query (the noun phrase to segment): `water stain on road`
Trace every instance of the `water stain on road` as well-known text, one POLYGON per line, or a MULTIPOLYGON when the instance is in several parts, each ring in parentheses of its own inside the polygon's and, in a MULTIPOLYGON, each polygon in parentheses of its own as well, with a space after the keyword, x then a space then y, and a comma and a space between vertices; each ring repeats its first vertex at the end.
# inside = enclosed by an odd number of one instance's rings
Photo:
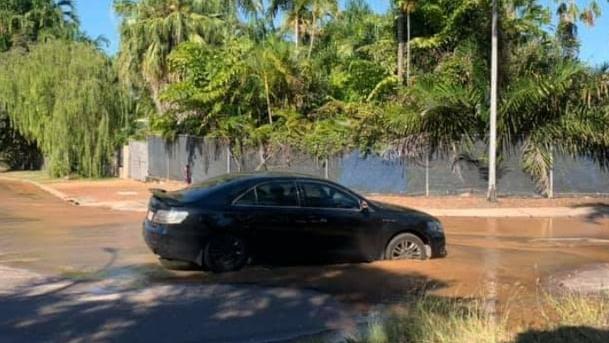
POLYGON ((141 237, 142 214, 74 206, 58 200, 30 185, 0 182, 0 264, 31 270, 46 275, 60 275, 72 279, 118 280, 122 287, 140 287, 158 283, 219 284, 247 284, 314 289, 354 304, 389 303, 407 298, 423 291, 445 296, 469 297, 474 296, 496 299, 499 304, 515 300, 522 306, 535 299, 545 282, 562 273, 588 269, 592 265, 608 268, 609 258, 609 221, 603 218, 592 220, 585 218, 530 219, 524 218, 483 219, 479 218, 443 218, 447 236, 449 256, 445 258, 421 262, 415 261, 393 262, 383 261, 366 264, 350 264, 315 266, 253 266, 237 273, 214 275, 196 271, 167 271, 159 266, 157 259, 145 246, 141 237))

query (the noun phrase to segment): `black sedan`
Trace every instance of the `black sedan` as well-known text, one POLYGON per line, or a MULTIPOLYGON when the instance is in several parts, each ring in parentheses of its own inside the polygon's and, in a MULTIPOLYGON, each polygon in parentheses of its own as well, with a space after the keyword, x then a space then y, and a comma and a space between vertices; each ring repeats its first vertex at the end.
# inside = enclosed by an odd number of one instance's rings
POLYGON ((256 174, 232 174, 214 178, 179 191, 171 192, 153 190, 143 230, 145 241, 152 251, 163 259, 195 263, 204 269, 216 272, 234 271, 243 267, 252 259, 269 257, 302 258, 336 257, 367 261, 382 259, 423 259, 446 256, 445 239, 441 223, 434 217, 414 210, 371 201, 336 183, 304 175, 272 173, 256 174))

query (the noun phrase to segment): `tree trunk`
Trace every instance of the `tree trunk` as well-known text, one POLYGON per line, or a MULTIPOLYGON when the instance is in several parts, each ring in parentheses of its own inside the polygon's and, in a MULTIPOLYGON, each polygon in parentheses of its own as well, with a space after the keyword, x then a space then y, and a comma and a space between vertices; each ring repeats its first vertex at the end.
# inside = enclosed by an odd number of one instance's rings
POLYGON ((411 11, 407 12, 407 41, 406 45, 407 53, 406 65, 407 63, 406 72, 406 80, 407 86, 410 86, 411 75, 411 49, 410 45, 411 37, 411 27, 410 16, 410 12, 411 11))
POLYGON ((316 26, 316 22, 317 18, 316 18, 315 14, 313 14, 312 23, 311 36, 310 40, 310 44, 308 54, 308 58, 310 59, 314 45, 315 35, 316 26))
POLYGON ((298 52, 299 44, 300 33, 299 16, 300 15, 296 14, 294 26, 294 36, 295 48, 296 52, 298 52))
POLYGON ((260 171, 263 167, 266 171, 268 169, 266 163, 267 163, 268 155, 265 151, 265 148, 263 144, 260 144, 258 154, 259 152, 259 163, 257 167, 256 165, 255 171, 260 171))
POLYGON ((491 72, 491 87, 490 112, 489 167, 489 179, 487 199, 492 202, 497 201, 496 180, 496 132, 497 110, 498 76, 498 30, 497 26, 498 22, 497 4, 497 0, 493 0, 492 7, 492 35, 491 72))
POLYGON ((401 8, 399 11, 397 23, 397 31, 398 45, 397 68, 397 76, 401 84, 403 82, 404 66, 404 12, 401 8))
POLYGON ((270 96, 270 92, 269 88, 268 79, 266 73, 264 75, 264 81, 265 93, 267 105, 267 109, 269 122, 271 125, 273 124, 272 113, 270 96))

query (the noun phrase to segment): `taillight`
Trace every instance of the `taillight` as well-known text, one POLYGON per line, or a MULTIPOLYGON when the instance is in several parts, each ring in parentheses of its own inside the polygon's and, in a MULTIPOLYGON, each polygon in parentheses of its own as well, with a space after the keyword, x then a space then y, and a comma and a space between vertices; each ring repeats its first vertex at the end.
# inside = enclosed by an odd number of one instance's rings
POLYGON ((181 210, 171 209, 169 210, 159 210, 155 213, 151 211, 148 215, 148 218, 152 217, 151 221, 155 223, 162 224, 179 224, 183 222, 188 216, 188 212, 181 210))

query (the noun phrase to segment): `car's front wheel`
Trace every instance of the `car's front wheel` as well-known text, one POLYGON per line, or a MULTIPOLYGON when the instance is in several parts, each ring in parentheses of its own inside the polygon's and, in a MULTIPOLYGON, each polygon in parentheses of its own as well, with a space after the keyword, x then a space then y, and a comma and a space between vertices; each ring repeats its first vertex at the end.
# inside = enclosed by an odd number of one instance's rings
POLYGON ((234 271, 238 270, 244 267, 248 260, 248 254, 246 242, 241 238, 235 235, 229 234, 223 234, 212 237, 207 243, 204 250, 204 260, 203 262, 207 268, 213 272, 218 273, 234 271))
POLYGON ((426 248, 424 243, 420 238, 413 234, 409 233, 403 233, 396 236, 386 245, 385 258, 389 260, 398 260, 411 259, 424 260, 428 258, 426 248))

